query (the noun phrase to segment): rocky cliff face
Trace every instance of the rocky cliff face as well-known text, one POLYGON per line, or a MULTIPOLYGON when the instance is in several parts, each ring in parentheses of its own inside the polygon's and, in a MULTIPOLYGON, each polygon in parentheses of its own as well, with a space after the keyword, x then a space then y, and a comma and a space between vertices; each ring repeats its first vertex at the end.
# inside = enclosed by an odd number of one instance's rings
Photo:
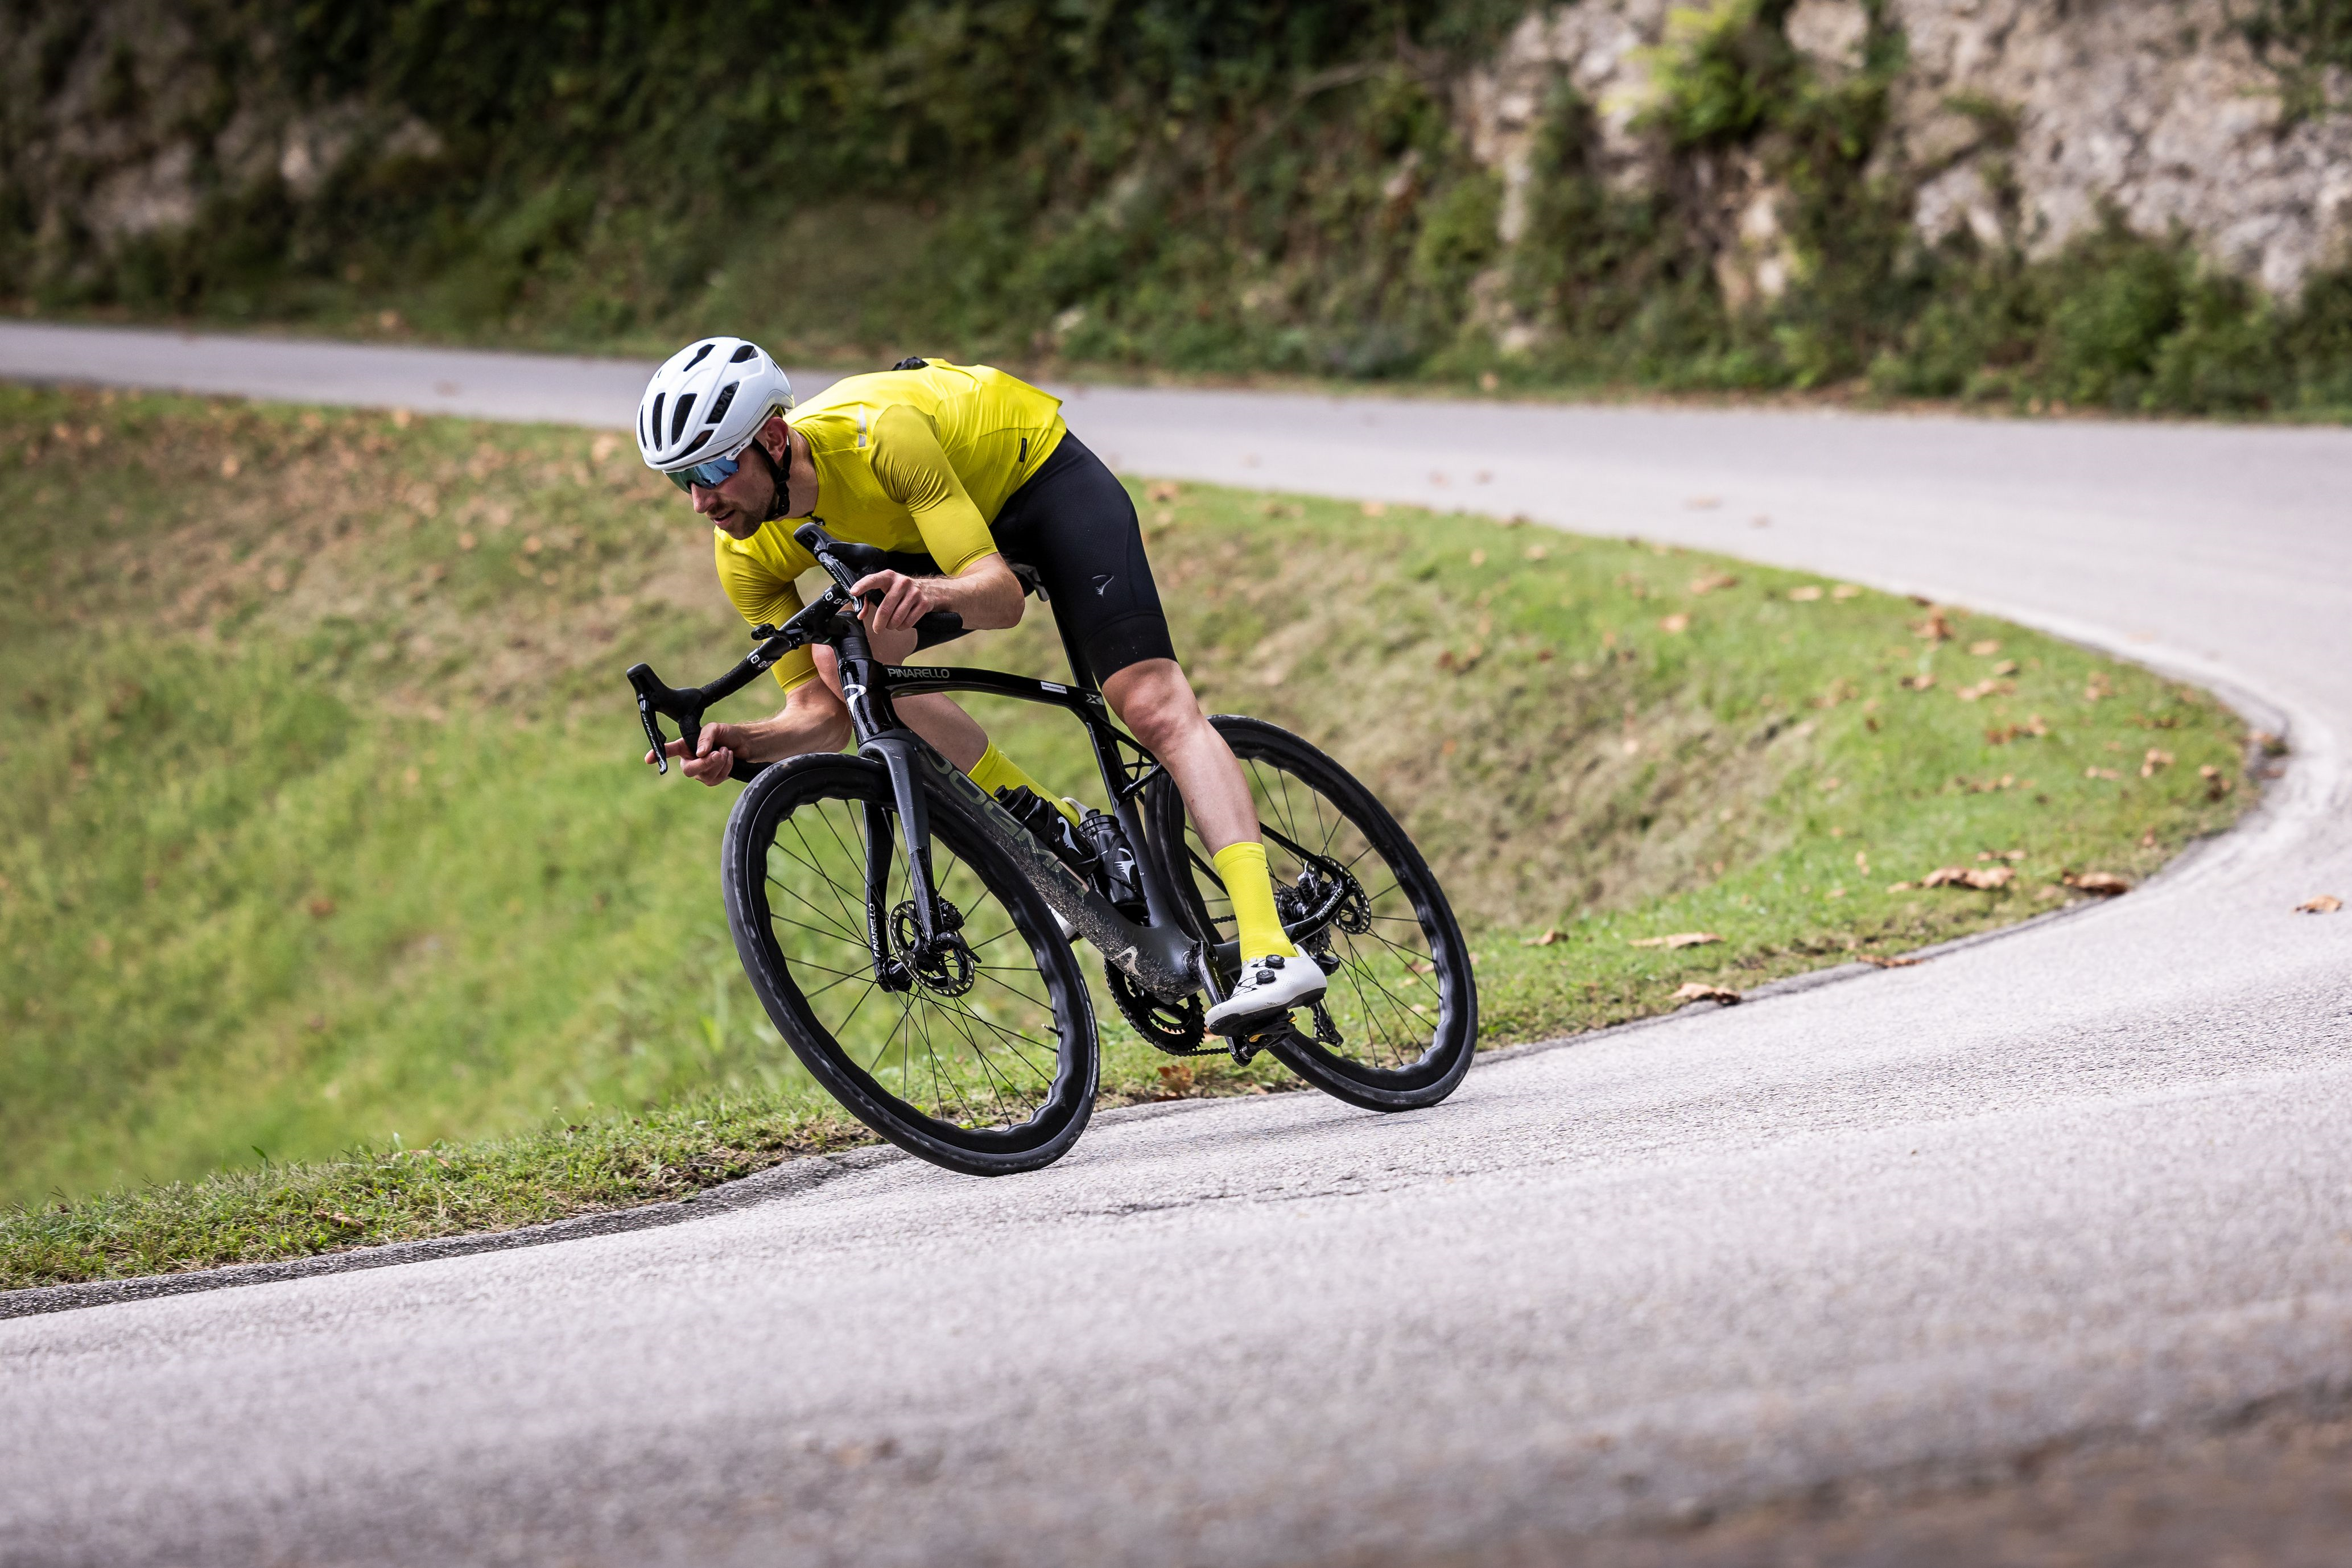
MULTIPOLYGON (((2352 113, 2291 113, 2277 73, 2252 54, 2223 0, 1799 0, 1780 24, 1787 38, 1823 75, 1860 69, 1874 26, 1900 34, 1905 52, 1871 172, 1913 188, 1916 229, 1928 242, 1968 229, 1981 242, 2046 257, 2114 213, 2137 232, 2159 240, 2183 230, 2212 262, 2289 299, 2315 271, 2352 262, 2352 113)), ((1670 13, 1669 0, 1582 0, 1531 11, 1496 58, 1462 82, 1456 106, 1471 149, 1504 183, 1501 238, 1515 242, 1525 216, 1532 151, 1546 100, 1564 84, 1596 108, 1597 160, 1621 189, 1656 186, 1675 177, 1664 141, 1641 128, 1670 13)), ((1718 279, 1732 304, 1780 293, 1790 267, 1778 212, 1781 192, 1734 156, 1712 170, 1718 279)), ((2326 81, 2326 101, 2343 105, 2348 83, 2326 81)))

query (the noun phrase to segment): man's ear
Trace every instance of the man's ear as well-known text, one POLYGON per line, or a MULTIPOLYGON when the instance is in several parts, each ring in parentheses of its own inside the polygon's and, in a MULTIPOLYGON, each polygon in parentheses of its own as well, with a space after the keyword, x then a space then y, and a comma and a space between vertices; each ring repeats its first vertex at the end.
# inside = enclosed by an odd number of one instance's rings
POLYGON ((789 428, 786 421, 780 416, 772 416, 759 431, 758 438, 761 446, 776 462, 780 469, 788 467, 789 428))

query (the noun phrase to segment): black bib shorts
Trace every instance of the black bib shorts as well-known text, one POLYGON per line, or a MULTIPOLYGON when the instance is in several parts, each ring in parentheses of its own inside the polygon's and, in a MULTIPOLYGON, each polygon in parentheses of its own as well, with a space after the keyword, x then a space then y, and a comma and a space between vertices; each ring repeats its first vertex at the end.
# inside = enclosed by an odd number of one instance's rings
MULTIPOLYGON (((1075 435, 1066 431, 1051 457, 1004 502, 991 532, 1006 561, 1040 582, 1057 622, 1086 658, 1088 669, 1076 673, 1099 682, 1131 665, 1151 658, 1175 659, 1171 636, 1143 547, 1138 514, 1126 488, 1075 435)), ((907 574, 937 575, 939 569, 929 556, 892 552, 890 566, 907 574)))

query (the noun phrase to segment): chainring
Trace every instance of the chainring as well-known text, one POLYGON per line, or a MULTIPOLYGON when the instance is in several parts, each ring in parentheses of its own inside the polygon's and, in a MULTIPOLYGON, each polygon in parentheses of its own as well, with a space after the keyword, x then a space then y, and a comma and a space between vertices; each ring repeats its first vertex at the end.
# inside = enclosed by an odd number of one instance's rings
POLYGON ((1179 1003, 1171 1003, 1145 992, 1114 965, 1105 964, 1104 971, 1108 987, 1122 1015, 1142 1037, 1161 1053, 1182 1057, 1210 1054, 1225 1049, 1222 1042, 1213 1047, 1205 1046, 1205 1010, 1199 994, 1189 994, 1179 1003))

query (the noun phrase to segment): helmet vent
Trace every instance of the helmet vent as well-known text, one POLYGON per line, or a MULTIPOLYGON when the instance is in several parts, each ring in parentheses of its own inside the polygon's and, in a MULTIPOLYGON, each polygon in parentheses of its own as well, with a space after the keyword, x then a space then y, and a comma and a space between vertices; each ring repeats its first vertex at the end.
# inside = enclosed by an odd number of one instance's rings
POLYGON ((753 344, 746 342, 740 345, 730 357, 730 363, 740 363, 755 357, 759 352, 753 344))
POLYGON ((690 370, 710 353, 716 344, 711 342, 707 341, 698 346, 692 358, 681 368, 680 373, 690 370))
POLYGON ((674 443, 682 437, 698 395, 692 393, 687 393, 680 395, 674 406, 668 438, 674 443))
POLYGON ((688 457, 704 446, 710 439, 711 432, 706 429, 698 433, 694 439, 675 457, 679 459, 688 457))
POLYGON ((729 383, 721 388, 704 422, 706 426, 716 426, 721 420, 731 405, 741 384, 738 381, 729 383))
POLYGON ((655 442, 659 443, 663 423, 664 405, 668 395, 665 392, 655 395, 651 407, 652 436, 655 442))

